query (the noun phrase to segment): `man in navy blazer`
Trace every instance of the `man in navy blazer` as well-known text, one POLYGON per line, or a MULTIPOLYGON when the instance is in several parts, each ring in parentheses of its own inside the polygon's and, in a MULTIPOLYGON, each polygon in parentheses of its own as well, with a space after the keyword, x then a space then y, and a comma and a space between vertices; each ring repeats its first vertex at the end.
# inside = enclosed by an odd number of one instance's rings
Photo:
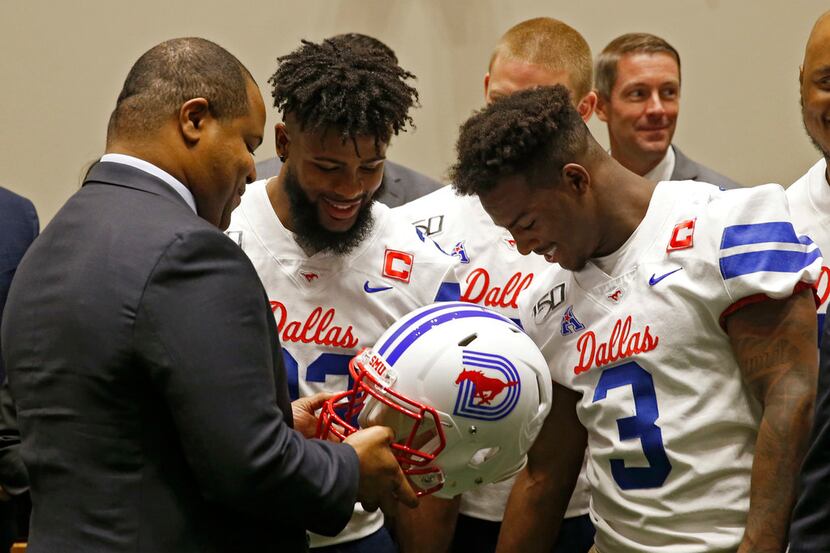
MULTIPOLYGON (((2 315, 12 280, 18 265, 27 249, 37 236, 39 231, 39 221, 35 208, 31 201, 4 188, 0 187, 0 317, 2 315)), ((2 357, 0 357, 0 382, 4 381, 6 375, 2 357)), ((0 341, 0 351, 2 348, 2 341, 0 341)))
MULTIPOLYGON (((27 249, 39 233, 39 220, 33 204, 27 199, 0 186, 0 319, 3 312, 11 282, 19 263, 27 249)), ((7 436, 0 432, 0 447, 3 451, 0 455, 0 550, 8 551, 20 535, 17 519, 28 519, 29 505, 28 498, 25 494, 26 486, 25 471, 16 452, 16 440, 14 421, 12 417, 12 436, 7 436), (11 440, 9 446, 14 453, 6 454, 7 437, 11 440)), ((13 417, 13 407, 7 393, 3 392, 0 402, 0 411, 10 409, 13 417)), ((5 366, 0 355, 0 385, 5 386, 5 366)), ((0 351, 2 351, 2 341, 0 341, 0 351)))
POLYGON ((393 431, 379 426, 365 430, 342 445, 310 439, 317 423, 313 413, 323 397, 291 406, 275 322, 257 273, 240 248, 222 233, 246 186, 256 178, 252 153, 261 142, 266 112, 255 81, 241 63, 221 47, 204 39, 188 38, 163 42, 141 56, 129 73, 109 123, 106 154, 90 170, 80 191, 73 195, 31 247, 11 288, 2 328, 5 358, 22 437, 21 454, 28 470, 33 506, 28 553, 75 551, 151 553, 253 553, 306 550, 306 529, 333 536, 345 526, 356 502, 392 511, 399 500, 413 506, 417 501, 389 449, 393 431))

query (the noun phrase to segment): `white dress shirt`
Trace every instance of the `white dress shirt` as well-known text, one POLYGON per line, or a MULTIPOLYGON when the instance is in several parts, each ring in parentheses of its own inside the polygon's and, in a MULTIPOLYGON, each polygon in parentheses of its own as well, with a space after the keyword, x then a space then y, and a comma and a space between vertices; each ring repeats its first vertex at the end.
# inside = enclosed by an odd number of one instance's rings
POLYGON ((162 180, 172 187, 185 201, 194 213, 198 214, 193 196, 189 189, 177 179, 165 171, 154 165, 144 160, 128 155, 111 153, 103 155, 100 161, 104 162, 119 163, 130 166, 150 174, 162 180))
POLYGON ((670 145, 661 161, 650 171, 643 177, 651 181, 656 182, 671 180, 671 176, 674 171, 676 159, 675 153, 672 146, 670 145))

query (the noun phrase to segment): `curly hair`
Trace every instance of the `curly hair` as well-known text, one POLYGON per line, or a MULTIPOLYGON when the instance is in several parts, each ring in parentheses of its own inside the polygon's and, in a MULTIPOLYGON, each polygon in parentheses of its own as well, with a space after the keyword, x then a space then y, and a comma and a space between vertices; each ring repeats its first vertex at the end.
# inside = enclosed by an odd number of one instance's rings
POLYGON ((341 44, 356 49, 363 49, 374 54, 384 55, 390 58, 395 64, 399 63, 398 59, 394 51, 387 45, 378 39, 368 35, 353 32, 340 34, 330 37, 329 40, 339 45, 341 44))
POLYGON ((338 129, 342 139, 354 141, 358 136, 374 136, 376 144, 389 143, 392 135, 414 126, 408 112, 410 108, 418 104, 418 91, 406 82, 416 76, 401 68, 391 57, 384 55, 367 55, 367 50, 351 47, 342 41, 328 39, 318 44, 303 40, 301 46, 290 54, 278 58, 278 68, 270 78, 274 107, 284 114, 291 114, 299 123, 302 130, 319 131, 330 129, 338 129))
POLYGON ((588 147, 590 135, 584 123, 571 103, 569 91, 562 85, 520 91, 499 99, 477 112, 462 125, 456 145, 458 159, 450 170, 450 178, 458 194, 467 195, 487 193, 503 178, 514 175, 525 175, 530 183, 537 182, 536 176, 542 172, 558 175, 564 165, 575 161, 588 147))

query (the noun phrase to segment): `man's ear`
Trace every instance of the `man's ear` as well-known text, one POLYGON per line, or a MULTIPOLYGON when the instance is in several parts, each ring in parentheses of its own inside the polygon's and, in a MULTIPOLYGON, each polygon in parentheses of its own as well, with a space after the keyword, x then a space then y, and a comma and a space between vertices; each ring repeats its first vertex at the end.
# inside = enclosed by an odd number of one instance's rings
POLYGON ((290 141, 285 123, 281 122, 276 124, 274 129, 275 133, 275 142, 276 152, 280 160, 284 163, 288 157, 290 141))
POLYGON ((485 103, 489 103, 489 93, 490 75, 489 71, 485 74, 484 79, 484 95, 485 103))
POLYGON ((609 108, 607 100, 603 99, 602 95, 595 92, 596 99, 595 112, 600 121, 607 123, 608 121, 608 112, 609 108))
POLYGON ((208 100, 200 97, 191 99, 185 102, 180 108, 178 116, 178 122, 181 132, 188 144, 195 145, 199 141, 204 130, 204 125, 207 119, 211 117, 208 100))
POLYGON ((589 189, 591 182, 591 177, 585 167, 576 163, 569 163, 563 166, 561 174, 561 179, 566 188, 572 191, 578 195, 584 194, 589 189))
POLYGON ((800 65, 799 68, 799 85, 802 86, 803 86, 803 82, 804 70, 803 65, 800 65))
POLYGON ((597 107, 598 99, 596 91, 592 90, 582 98, 577 106, 577 110, 583 121, 587 123, 597 107))

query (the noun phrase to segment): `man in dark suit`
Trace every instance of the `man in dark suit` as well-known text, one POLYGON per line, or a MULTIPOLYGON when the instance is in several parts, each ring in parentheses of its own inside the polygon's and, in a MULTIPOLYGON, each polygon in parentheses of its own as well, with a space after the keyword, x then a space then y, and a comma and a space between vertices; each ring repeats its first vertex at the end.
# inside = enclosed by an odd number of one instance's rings
MULTIPOLYGON (((799 74, 802 117, 805 129, 821 157, 807 172, 787 189, 787 197, 797 233, 811 237, 824 254, 822 276, 827 277, 830 271, 830 168, 830 128, 827 124, 827 114, 830 109, 830 97, 826 86, 830 61, 830 10, 820 16, 814 26, 808 40, 799 74)), ((830 326, 827 322, 826 315, 830 299, 830 286, 825 277, 817 290, 821 304, 818 309, 820 348, 819 374, 813 426, 809 447, 801 469, 800 492, 792 517, 789 549, 790 553, 806 553, 830 551, 830 438, 830 326)))
POLYGON ((665 180, 693 180, 707 182, 727 189, 740 187, 736 182, 686 157, 672 142, 679 111, 681 85, 680 60, 678 51, 662 38, 646 33, 629 33, 612 40, 599 55, 596 62, 595 80, 598 99, 596 110, 598 118, 607 124, 612 157, 629 170, 654 182, 665 180))
POLYGON ((830 505, 827 498, 830 493, 830 325, 825 324, 820 350, 819 375, 813 427, 809 447, 801 470, 799 495, 793 513, 793 518, 790 530, 790 539, 789 552, 794 553, 810 553, 820 551, 827 551, 830 546, 830 505))
MULTIPOLYGON (((423 196, 441 187, 441 183, 413 170, 399 164, 386 160, 384 164, 383 178, 379 190, 374 194, 374 199, 390 207, 396 207, 423 196)), ((356 49, 373 56, 385 56, 393 60, 397 65, 398 61, 395 52, 381 41, 373 37, 358 33, 338 34, 328 39, 333 43, 342 47, 356 49)), ((266 179, 279 175, 283 163, 279 158, 273 157, 256 163, 257 178, 266 179)))
POLYGON ((388 428, 370 428, 343 445, 305 439, 314 432, 319 396, 302 405, 290 405, 276 326, 259 279, 244 253, 221 232, 255 172, 252 155, 262 139, 265 111, 256 83, 241 63, 221 47, 201 38, 169 40, 147 51, 130 70, 109 123, 106 155, 89 171, 83 187, 62 208, 22 261, 11 289, 2 328, 5 358, 22 434, 21 454, 29 472, 33 505, 29 553, 73 551, 163 553, 305 551, 307 529, 326 534, 337 534, 349 520, 356 499, 372 508, 394 509, 398 498, 410 506, 417 502, 388 446, 393 437, 388 428))
MULTIPOLYGON (((0 385, 4 386, 0 394, 0 410, 9 412, 11 423, 8 433, 0 432, 0 551, 8 551, 13 543, 26 531, 26 522, 30 509, 25 471, 17 453, 17 445, 16 426, 14 422, 14 407, 5 389, 5 368, 0 355, 0 385)), ((39 233, 39 220, 33 204, 27 199, 0 186, 0 318, 2 316, 12 279, 19 263, 27 249, 39 233)), ((0 351, 2 351, 2 341, 0 341, 0 351)))

